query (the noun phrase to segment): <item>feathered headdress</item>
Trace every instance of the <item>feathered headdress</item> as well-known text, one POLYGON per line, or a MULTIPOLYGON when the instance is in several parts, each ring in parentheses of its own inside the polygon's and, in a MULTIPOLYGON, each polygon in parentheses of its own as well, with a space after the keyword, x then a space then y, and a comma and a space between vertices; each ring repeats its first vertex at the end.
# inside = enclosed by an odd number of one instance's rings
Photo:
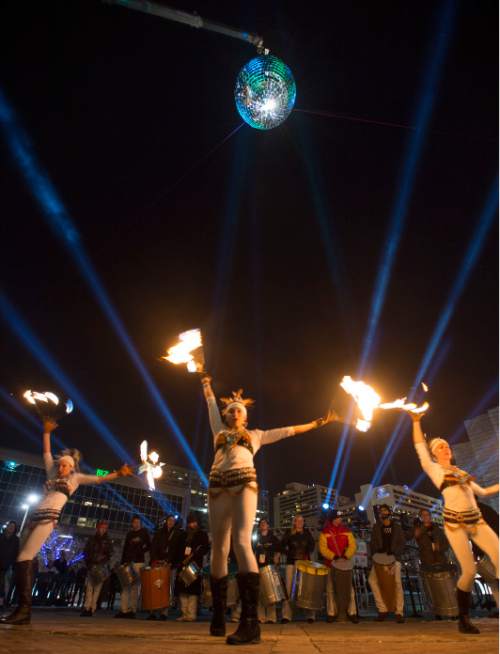
POLYGON ((221 397, 220 400, 224 407, 221 414, 225 415, 230 407, 233 405, 238 405, 243 409, 245 413, 247 412, 246 407, 254 404, 254 400, 250 398, 242 398, 243 390, 242 388, 237 391, 232 391, 231 397, 221 397))

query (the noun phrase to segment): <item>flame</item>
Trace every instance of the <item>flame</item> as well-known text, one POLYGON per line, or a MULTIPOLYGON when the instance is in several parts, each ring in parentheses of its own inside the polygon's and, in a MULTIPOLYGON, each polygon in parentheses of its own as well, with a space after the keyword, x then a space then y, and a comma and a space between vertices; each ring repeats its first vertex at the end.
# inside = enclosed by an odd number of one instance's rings
POLYGON ((58 396, 51 392, 47 392, 43 393, 35 391, 27 390, 22 396, 31 404, 36 405, 37 400, 38 401, 46 403, 50 401, 57 406, 59 404, 59 400, 58 396))
POLYGON ((429 409, 430 405, 426 400, 420 407, 414 407, 416 408, 410 410, 411 413, 417 414, 424 413, 429 409))
MULTIPOLYGON (((360 415, 356 423, 356 430, 366 432, 371 426, 373 419, 374 411, 377 409, 387 410, 392 409, 398 409, 414 413, 424 413, 430 406, 428 402, 425 402, 420 406, 413 402, 408 402, 406 397, 397 399, 391 402, 382 403, 380 395, 369 385, 362 381, 355 381, 349 376, 344 376, 340 385, 348 394, 352 396, 358 408, 360 415)), ((423 384, 424 389, 427 393, 428 388, 423 384)))
POLYGON ((380 405, 381 398, 374 389, 363 381, 355 381, 349 376, 344 376, 340 385, 346 392, 353 397, 358 407, 361 417, 357 420, 356 427, 359 431, 367 431, 371 425, 374 410, 380 405))
POLYGON ((155 485, 154 480, 161 478, 163 472, 162 468, 165 464, 163 462, 159 462, 159 454, 155 451, 148 452, 148 445, 146 440, 143 440, 140 445, 140 456, 142 463, 138 470, 139 473, 145 473, 148 484, 150 490, 155 490, 155 485))
POLYGON ((427 393, 429 389, 429 387, 423 382, 421 382, 422 389, 427 393))
POLYGON ((161 357, 174 364, 187 364, 187 368, 189 372, 195 372, 198 370, 198 366, 193 356, 192 352, 203 346, 202 343, 201 331, 198 329, 193 329, 180 334, 178 343, 168 349, 167 356, 161 357))

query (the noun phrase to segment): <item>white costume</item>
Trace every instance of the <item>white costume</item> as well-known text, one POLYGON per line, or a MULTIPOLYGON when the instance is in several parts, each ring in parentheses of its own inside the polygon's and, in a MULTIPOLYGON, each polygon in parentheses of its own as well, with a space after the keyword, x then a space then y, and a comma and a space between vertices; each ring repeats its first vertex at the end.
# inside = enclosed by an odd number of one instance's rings
POLYGON ((445 534, 461 567, 461 575, 457 584, 459 589, 466 592, 471 592, 476 572, 476 567, 469 540, 471 540, 488 555, 495 569, 497 578, 499 573, 499 540, 497 535, 484 521, 476 502, 475 495, 482 496, 490 495, 499 491, 497 487, 485 489, 475 483, 467 473, 454 467, 445 467, 431 459, 427 443, 421 442, 414 445, 423 469, 442 494, 444 502, 444 512, 445 534))
POLYGON ((48 480, 45 485, 45 495, 30 516, 30 520, 34 525, 20 550, 17 561, 31 561, 36 555, 53 530, 67 501, 74 493, 81 484, 101 483, 102 478, 94 475, 88 475, 73 471, 67 478, 57 478, 57 465, 54 461, 51 453, 44 453, 43 457, 48 480))
POLYGON ((258 568, 251 542, 251 537, 256 514, 258 489, 256 473, 254 466, 254 457, 261 446, 295 435, 293 427, 268 430, 230 430, 222 421, 215 397, 207 397, 210 424, 214 439, 215 456, 209 477, 209 489, 208 506, 210 526, 212 537, 211 562, 211 575, 216 578, 222 578, 228 574, 227 564, 232 536, 232 544, 240 573, 250 572, 258 574, 258 568))

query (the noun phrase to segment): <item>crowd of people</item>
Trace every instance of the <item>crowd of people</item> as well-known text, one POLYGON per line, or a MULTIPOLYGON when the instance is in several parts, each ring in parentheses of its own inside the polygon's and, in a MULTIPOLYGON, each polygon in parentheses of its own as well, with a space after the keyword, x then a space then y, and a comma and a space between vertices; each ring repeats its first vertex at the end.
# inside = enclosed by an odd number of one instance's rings
MULTIPOLYGON (((45 583, 44 574, 38 576, 33 588, 41 604, 51 596, 53 604, 63 606, 81 606, 81 617, 92 617, 99 608, 113 609, 119 595, 119 609, 114 618, 133 619, 141 615, 148 620, 166 620, 174 615, 178 621, 194 622, 200 615, 200 599, 209 588, 208 563, 210 548, 209 533, 199 525, 197 514, 188 514, 185 530, 174 515, 167 515, 159 529, 152 536, 142 525, 139 516, 134 516, 120 552, 109 535, 107 521, 98 521, 95 533, 87 539, 83 551, 83 561, 79 560, 72 573, 63 550, 49 566, 53 572, 50 583, 45 583), (169 569, 169 592, 165 594, 165 605, 141 612, 141 570, 165 566, 169 569), (189 562, 194 562, 199 573, 193 581, 186 583, 179 573, 189 562), (136 573, 129 584, 121 584, 118 572, 123 566, 132 566, 136 573)), ((283 625, 293 620, 297 610, 292 598, 296 567, 299 562, 316 560, 328 569, 326 584, 325 603, 327 622, 347 621, 356 624, 360 621, 353 577, 354 561, 357 549, 357 538, 340 510, 328 512, 318 538, 305 526, 303 515, 296 514, 292 527, 282 534, 271 529, 267 519, 261 519, 252 539, 254 555, 260 572, 272 565, 281 573, 285 597, 282 602, 270 603, 260 594, 257 608, 259 623, 276 624, 279 620, 283 625)), ((390 506, 382 505, 378 511, 378 519, 372 528, 370 546, 372 564, 368 579, 377 611, 375 621, 384 621, 392 612, 397 623, 405 622, 404 595, 401 574, 401 558, 409 541, 414 540, 418 547, 423 588, 426 574, 456 569, 443 528, 434 522, 429 511, 422 508, 411 529, 405 528, 393 517, 390 506)), ((0 599, 2 606, 12 587, 12 571, 19 549, 16 522, 10 521, 0 536, 0 599)), ((234 552, 231 548, 228 563, 232 593, 226 608, 231 610, 230 619, 237 622, 241 613, 241 605, 234 573, 237 569, 234 552)), ((427 607, 436 619, 442 619, 438 608, 432 606, 432 595, 428 592, 427 607)), ((304 617, 310 622, 317 620, 317 611, 304 609, 304 617)))
MULTIPOLYGON (((230 592, 235 596, 231 565, 238 567, 235 577, 240 607, 238 628, 225 639, 229 646, 260 642, 260 623, 277 621, 276 605, 282 602, 282 623, 290 622, 297 606, 307 610, 307 620, 315 621, 315 612, 322 608, 323 589, 327 597, 327 620, 359 620, 353 588, 353 562, 357 540, 339 512, 330 515, 322 531, 317 549, 320 561, 312 561, 316 545, 301 516, 296 516, 289 532, 279 541, 263 520, 254 544, 252 538, 256 515, 258 488, 254 457, 262 447, 342 421, 332 408, 326 415, 303 424, 268 430, 248 429, 247 409, 254 401, 243 397, 241 390, 221 400, 222 412, 215 397, 209 376, 200 375, 213 437, 214 455, 208 483, 208 513, 211 542, 194 515, 189 515, 185 531, 176 525, 174 516, 169 516, 151 539, 136 515, 126 537, 119 566, 115 570, 121 582, 120 610, 116 618, 135 618, 142 586, 142 604, 150 619, 166 619, 172 597, 177 596, 183 622, 196 619, 202 586, 204 557, 210 552, 207 590, 212 611, 209 635, 219 637, 226 636, 226 613, 230 592), (280 560, 284 562, 284 579, 272 569, 280 560)), ((421 466, 444 498, 444 532, 423 513, 421 522, 409 536, 416 539, 428 569, 422 568, 433 601, 432 588, 444 581, 451 582, 460 632, 474 635, 480 631, 470 621, 470 603, 476 568, 471 542, 488 558, 492 566, 498 606, 499 535, 486 523, 475 497, 498 494, 498 484, 482 489, 469 474, 453 465, 451 448, 442 437, 427 442, 421 428, 422 413, 413 413, 413 441, 421 466), (461 571, 456 581, 448 559, 448 542, 461 571)), ((82 474, 79 470, 80 453, 76 450, 64 450, 55 462, 51 453, 51 434, 58 424, 50 419, 44 419, 43 454, 47 475, 46 494, 31 514, 28 533, 15 557, 15 582, 18 598, 17 610, 0 619, 0 624, 21 625, 30 623, 35 558, 57 524, 63 508, 80 484, 101 484, 133 473, 128 464, 102 477, 82 474)), ((372 531, 370 545, 372 566, 368 579, 381 622, 392 612, 398 624, 404 622, 404 595, 401 577, 401 559, 408 536, 391 514, 391 507, 383 505, 372 531)), ((93 616, 107 574, 112 551, 105 523, 100 523, 85 550, 87 573, 83 617, 93 616)), ((1 545, 8 551, 15 549, 10 541, 1 545)), ((435 613, 439 614, 438 602, 434 602, 435 613)))

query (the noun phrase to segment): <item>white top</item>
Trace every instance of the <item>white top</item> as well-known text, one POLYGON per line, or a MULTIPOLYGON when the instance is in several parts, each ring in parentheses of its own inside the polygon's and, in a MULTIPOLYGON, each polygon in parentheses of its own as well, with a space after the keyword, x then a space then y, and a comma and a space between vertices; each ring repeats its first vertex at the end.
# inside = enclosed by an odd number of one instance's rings
MULTIPOLYGON (((226 449, 220 448, 216 450, 212 470, 217 470, 222 472, 234 469, 250 467, 254 466, 253 458, 261 446, 276 442, 282 439, 295 435, 293 427, 288 427, 262 431, 261 429, 246 430, 250 437, 253 450, 253 456, 247 447, 239 445, 235 445, 226 449)), ((213 434, 215 446, 217 436, 220 432, 228 429, 222 420, 215 397, 207 398, 210 425, 213 434)))
MULTIPOLYGON (((442 492, 445 508, 455 511, 463 512, 469 510, 478 509, 475 495, 483 496, 488 494, 486 490, 474 482, 470 480, 468 483, 455 485, 446 487, 442 492)), ((432 459, 426 443, 422 442, 414 444, 416 451, 423 469, 438 489, 440 489, 446 473, 447 469, 432 459)))
POLYGON ((48 488, 43 498, 37 506, 36 511, 50 510, 61 511, 67 501, 68 497, 65 493, 50 488, 50 482, 57 480, 65 485, 68 491, 69 496, 73 495, 80 484, 87 484, 100 483, 103 478, 93 475, 88 475, 77 472, 73 472, 66 478, 57 479, 57 466, 54 461, 51 453, 44 453, 43 456, 48 482, 48 488))

